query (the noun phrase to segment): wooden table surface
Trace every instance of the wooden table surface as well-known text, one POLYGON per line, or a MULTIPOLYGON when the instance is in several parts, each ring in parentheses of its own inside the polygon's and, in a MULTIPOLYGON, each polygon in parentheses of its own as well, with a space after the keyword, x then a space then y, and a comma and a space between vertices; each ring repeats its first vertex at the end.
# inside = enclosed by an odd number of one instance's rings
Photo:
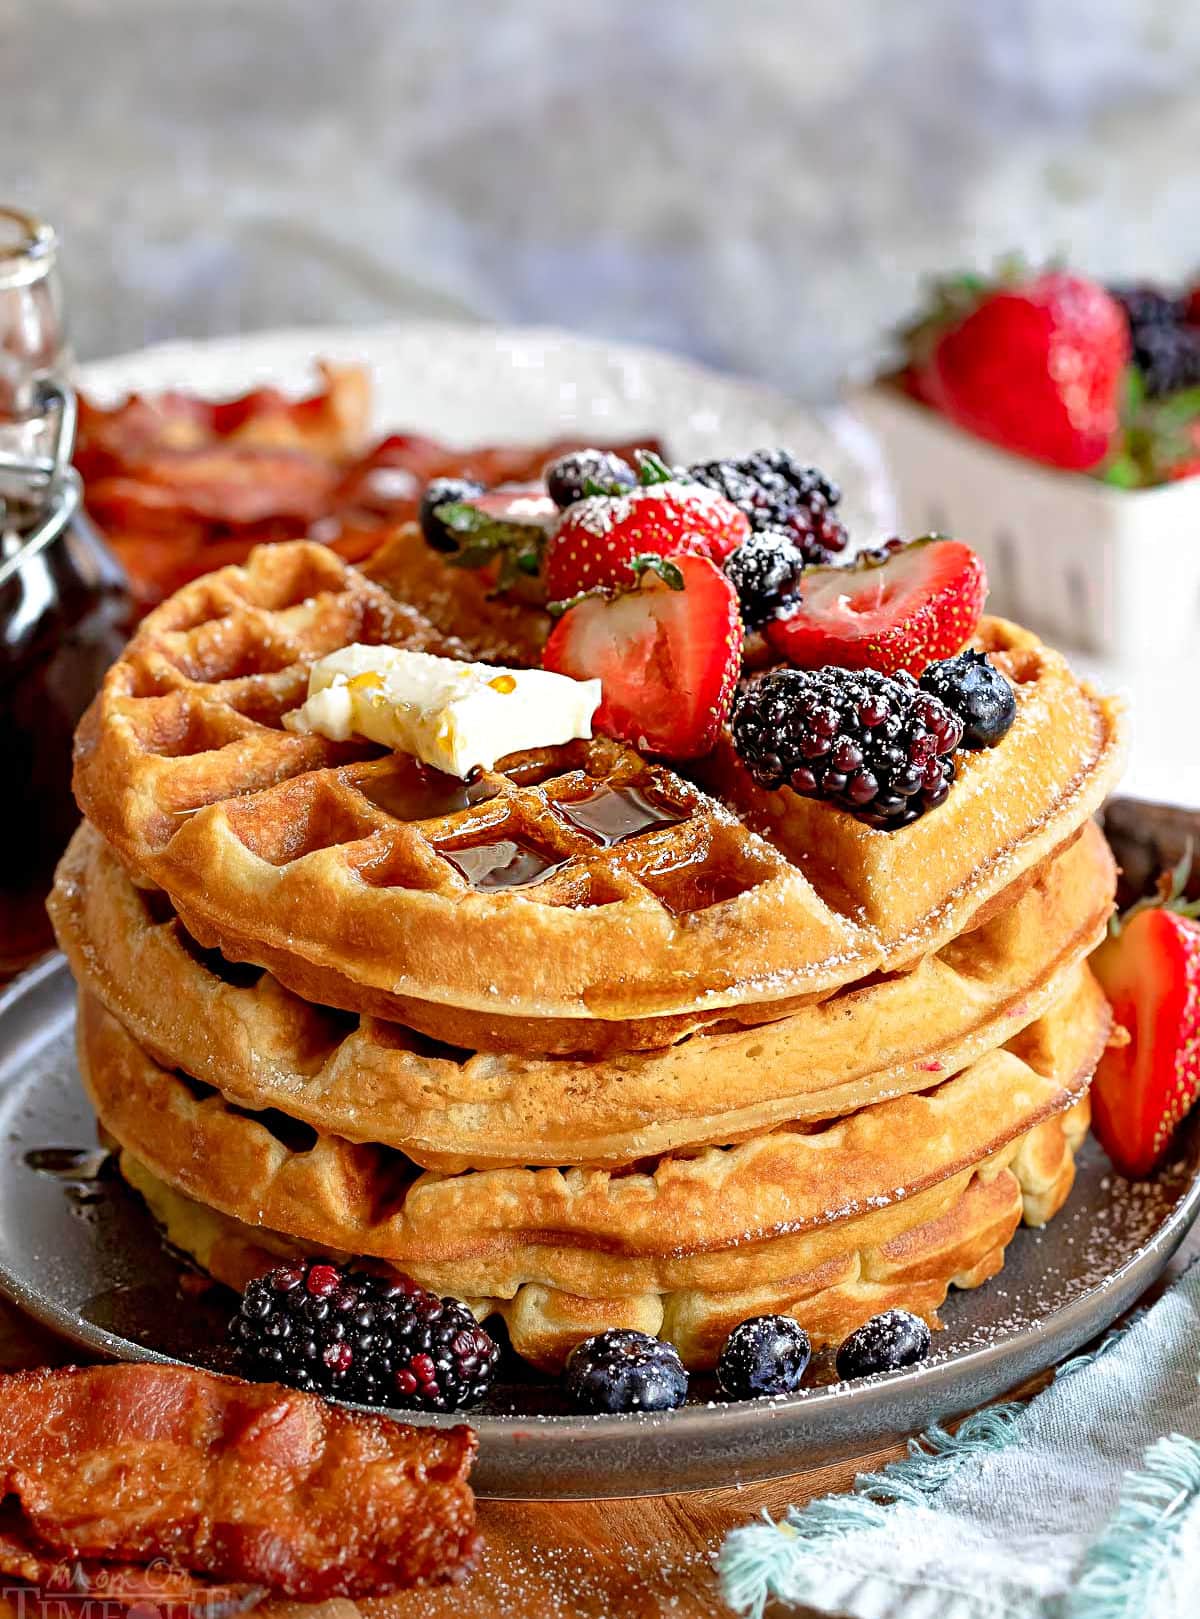
MULTIPOLYGON (((849 1487, 858 1472, 872 1470, 902 1453, 903 1445, 894 1445, 840 1464, 745 1488, 630 1500, 535 1503, 479 1502, 479 1521, 486 1541, 482 1564, 466 1586, 359 1603, 364 1619, 614 1619, 703 1619, 729 1613, 720 1600, 711 1561, 727 1531, 766 1511, 779 1515, 788 1505, 849 1487)), ((13 1309, 0 1302, 0 1363, 13 1368, 61 1362, 71 1357, 68 1347, 13 1309)), ((355 1605, 344 1601, 311 1608, 272 1602, 257 1610, 260 1619, 359 1619, 355 1605)), ((1156 1292, 1200 1251, 1200 1228, 1182 1248, 1156 1292)), ((1049 1379, 1041 1378, 1017 1392, 1031 1395, 1049 1379)))

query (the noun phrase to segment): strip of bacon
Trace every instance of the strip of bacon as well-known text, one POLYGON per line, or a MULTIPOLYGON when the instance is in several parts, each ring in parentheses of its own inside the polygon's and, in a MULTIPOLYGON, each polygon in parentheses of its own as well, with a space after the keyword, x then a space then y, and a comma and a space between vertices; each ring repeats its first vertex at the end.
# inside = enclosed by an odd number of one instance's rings
POLYGON ((9 1498, 0 1517, 0 1571, 48 1589, 78 1562, 83 1578, 112 1583, 118 1602, 151 1600, 193 1609, 201 1598, 211 1619, 239 1612, 265 1590, 302 1601, 366 1597, 464 1577, 479 1555, 473 1499, 467 1480, 477 1441, 469 1428, 412 1427, 382 1415, 353 1412, 280 1386, 248 1383, 176 1365, 120 1365, 18 1373, 0 1377, 0 1496, 9 1498), (155 1598, 145 1588, 153 1578, 166 1581, 155 1598))
MULTIPOLYGON (((546 463, 579 443, 457 448, 419 434, 395 434, 365 449, 370 402, 366 368, 318 364, 322 385, 306 399, 291 399, 269 386, 229 401, 210 401, 178 390, 131 397, 110 408, 81 397, 75 463, 84 480, 87 510, 126 568, 138 600, 146 608, 198 575, 244 556, 257 543, 311 536, 328 544, 350 562, 362 561, 399 525, 415 518, 424 484, 436 476, 473 477, 486 484, 536 481, 546 463)), ((634 445, 613 446, 627 456, 634 445)))

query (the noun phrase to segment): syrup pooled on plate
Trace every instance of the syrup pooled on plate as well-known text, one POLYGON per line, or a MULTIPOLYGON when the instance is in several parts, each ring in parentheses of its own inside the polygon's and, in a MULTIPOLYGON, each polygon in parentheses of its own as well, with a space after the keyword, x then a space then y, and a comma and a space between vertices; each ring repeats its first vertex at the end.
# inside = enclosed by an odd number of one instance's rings
POLYGON ((633 786, 613 787, 602 785, 585 798, 571 802, 557 802, 554 809, 562 818, 604 847, 611 847, 639 834, 685 821, 689 818, 685 810, 633 786))

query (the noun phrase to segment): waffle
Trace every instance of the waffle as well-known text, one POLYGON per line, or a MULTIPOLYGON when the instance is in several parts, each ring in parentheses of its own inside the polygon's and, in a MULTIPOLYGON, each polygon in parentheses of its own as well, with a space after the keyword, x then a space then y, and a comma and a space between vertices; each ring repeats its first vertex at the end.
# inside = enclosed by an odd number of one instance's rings
POLYGON ((281 732, 280 715, 298 700, 311 659, 353 639, 435 645, 439 631, 321 548, 302 542, 259 549, 246 564, 196 581, 151 614, 109 676, 79 731, 75 784, 81 806, 134 874, 165 889, 192 935, 235 960, 261 964, 305 999, 398 1020, 428 1035, 477 1049, 552 1052, 648 1047, 723 1019, 758 1024, 879 970, 900 971, 966 930, 1074 835, 1115 780, 1121 759, 1120 711, 1074 679, 1062 659, 1015 626, 986 620, 980 634, 1017 689, 1018 720, 1000 745, 966 758, 961 781, 941 807, 899 833, 874 832, 834 807, 783 794, 762 795, 726 747, 715 756, 702 789, 620 745, 601 741, 513 756, 449 806, 405 758, 281 732), (654 808, 650 827, 604 848, 578 824, 581 800, 633 790, 654 808), (466 879, 470 851, 506 842, 525 848, 535 875, 529 887, 490 892, 466 879))
POLYGON ((157 1064, 92 997, 81 994, 79 1048, 84 1084, 105 1131, 155 1173, 198 1201, 247 1223, 281 1231, 296 1239, 387 1262, 442 1293, 509 1297, 531 1281, 589 1298, 688 1289, 744 1291, 812 1269, 848 1247, 850 1227, 861 1245, 885 1240, 940 1210, 955 1181, 999 1154, 1083 1095, 1110 1029, 1109 1005, 1083 966, 1057 1005, 1018 1036, 931 1091, 888 1100, 830 1124, 784 1128, 733 1146, 650 1160, 626 1170, 504 1168, 448 1176, 419 1168, 394 1150, 321 1134, 276 1109, 254 1114, 211 1089, 157 1064))
MULTIPOLYGON (((1048 1119, 976 1170, 957 1175, 937 1208, 922 1207, 918 1221, 861 1247, 852 1246, 818 1264, 740 1292, 696 1288, 589 1298, 532 1282, 519 1287, 511 1298, 477 1297, 470 1302, 479 1319, 502 1317, 516 1353, 547 1372, 557 1372, 576 1342, 615 1325, 632 1327, 673 1341, 690 1369, 712 1367, 726 1335, 738 1322, 760 1314, 791 1313, 803 1323, 816 1348, 837 1344, 872 1315, 894 1306, 914 1310, 936 1327, 937 1313, 950 1286, 971 1289, 1000 1271, 1006 1246, 1021 1220, 1041 1226, 1058 1211, 1073 1185, 1073 1156, 1088 1127, 1087 1096, 1067 1111, 1048 1119)), ((127 1151, 120 1154, 121 1173, 144 1198, 170 1242, 218 1280, 238 1289, 281 1259, 314 1251, 276 1232, 246 1225, 179 1192, 127 1151)), ((325 1250, 342 1261, 352 1256, 325 1250)))
POLYGON ((59 940, 78 979, 166 1068, 181 1069, 243 1108, 280 1110, 323 1133, 397 1149, 422 1167, 449 1172, 513 1165, 619 1165, 682 1148, 730 1143, 790 1121, 832 1118, 949 1077, 1011 1038, 1060 999, 1082 956, 1099 942, 1110 908, 1116 872, 1099 828, 1090 822, 1074 845, 1046 865, 1026 894, 907 973, 849 989, 762 1028, 697 1034, 668 1050, 591 1061, 441 1050, 397 1024, 333 1015, 302 1000, 270 977, 199 949, 161 893, 137 890, 93 828, 81 828, 61 866, 51 908, 59 940))

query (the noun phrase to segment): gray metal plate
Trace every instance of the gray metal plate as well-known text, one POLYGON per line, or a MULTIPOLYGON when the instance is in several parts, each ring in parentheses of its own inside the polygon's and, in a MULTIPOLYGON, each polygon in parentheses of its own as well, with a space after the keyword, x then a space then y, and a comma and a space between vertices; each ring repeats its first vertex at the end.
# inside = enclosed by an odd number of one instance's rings
MULTIPOLYGON (((997 1397, 1073 1352, 1108 1326, 1159 1276, 1200 1210, 1200 1127, 1193 1121, 1176 1159, 1153 1181, 1132 1185, 1113 1174, 1099 1148, 1089 1140, 1080 1157, 1077 1184, 1067 1207, 1044 1232, 1019 1231, 1002 1274, 979 1290, 951 1295, 933 1356, 921 1367, 848 1385, 831 1383, 829 1366, 818 1360, 814 1387, 777 1402, 716 1403, 711 1380, 695 1379, 692 1404, 660 1416, 584 1417, 567 1412, 554 1386, 513 1369, 486 1409, 470 1415, 481 1445, 475 1484, 480 1495, 521 1499, 583 1498, 697 1490, 778 1477, 866 1451, 997 1397)), ((72 1046, 73 986, 62 958, 51 958, 0 995, 0 1289, 31 1314, 94 1353, 129 1359, 173 1358, 228 1370, 223 1343, 232 1297, 222 1289, 199 1290, 183 1263, 166 1251, 140 1201, 117 1179, 96 1170, 94 1121, 79 1087, 72 1046)))

